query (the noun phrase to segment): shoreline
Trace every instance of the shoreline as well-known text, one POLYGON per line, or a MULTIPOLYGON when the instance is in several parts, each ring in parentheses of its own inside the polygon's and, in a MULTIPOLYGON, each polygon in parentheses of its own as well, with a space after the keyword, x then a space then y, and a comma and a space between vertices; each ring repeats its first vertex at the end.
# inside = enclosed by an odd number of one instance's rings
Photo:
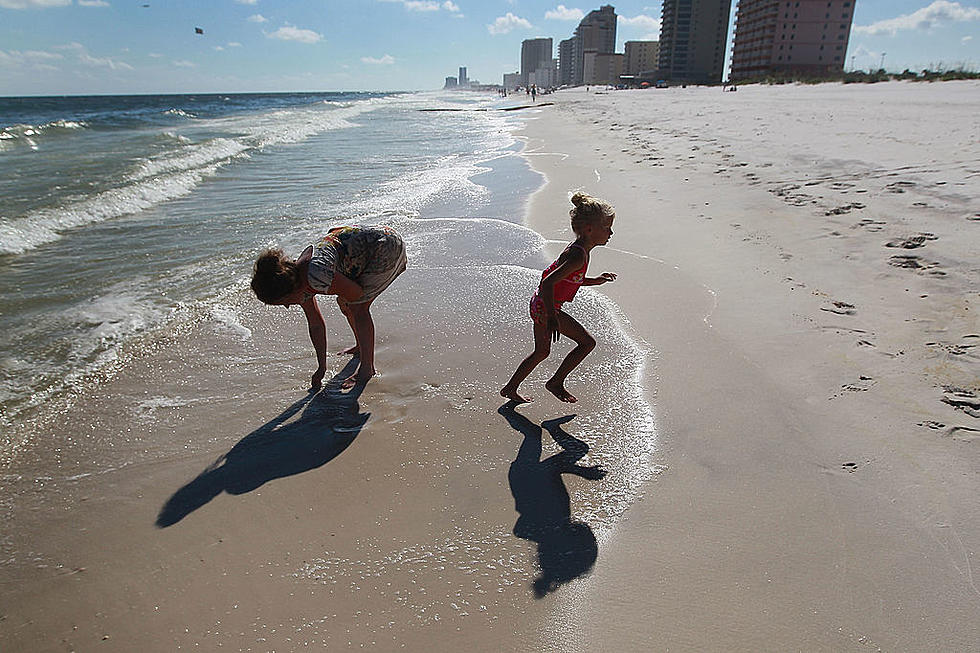
MULTIPOLYGON (((629 457, 598 446, 613 423, 628 437, 634 429, 628 416, 616 416, 603 394, 586 388, 576 409, 544 399, 535 407, 506 411, 496 391, 529 342, 525 304, 540 269, 540 239, 507 215, 487 220, 469 203, 455 207, 436 203, 412 224, 434 235, 437 247, 414 249, 410 267, 376 304, 380 374, 359 393, 306 393, 311 352, 302 317, 258 306, 244 291, 229 299, 226 318, 195 321, 89 389, 37 438, 36 457, 17 461, 6 483, 3 583, 11 589, 0 627, 4 642, 19 650, 43 650, 50 647, 161 650, 194 645, 287 649, 303 645, 466 648, 475 639, 495 639, 514 649, 549 647, 540 633, 558 593, 595 565, 594 539, 631 497, 629 457), (620 466, 625 472, 607 483, 553 472, 573 459, 580 465, 620 466), (549 525, 568 514, 568 529, 545 537, 549 525), (447 267, 442 248, 454 249, 460 264, 447 267)), ((493 210, 520 211, 510 190, 537 180, 515 152, 513 161, 479 167, 480 180, 504 188, 493 210)), ((625 341, 586 363, 582 372, 618 385, 612 370, 633 368, 635 355, 625 341)), ((350 343, 346 324, 324 301, 331 353, 350 343)), ((583 297, 579 308, 599 314, 601 296, 583 297)), ((332 372, 345 362, 330 358, 332 372)))

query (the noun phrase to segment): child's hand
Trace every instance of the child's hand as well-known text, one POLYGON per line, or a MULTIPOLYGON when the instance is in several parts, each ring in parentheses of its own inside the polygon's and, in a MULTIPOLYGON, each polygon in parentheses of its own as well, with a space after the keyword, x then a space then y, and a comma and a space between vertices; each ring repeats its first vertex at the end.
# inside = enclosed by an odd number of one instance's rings
POLYGON ((549 333, 553 342, 558 342, 560 338, 560 335, 557 317, 554 314, 546 318, 546 325, 549 333))
POLYGON ((600 285, 604 283, 609 282, 615 281, 618 276, 614 273, 605 272, 597 277, 598 284, 600 285))

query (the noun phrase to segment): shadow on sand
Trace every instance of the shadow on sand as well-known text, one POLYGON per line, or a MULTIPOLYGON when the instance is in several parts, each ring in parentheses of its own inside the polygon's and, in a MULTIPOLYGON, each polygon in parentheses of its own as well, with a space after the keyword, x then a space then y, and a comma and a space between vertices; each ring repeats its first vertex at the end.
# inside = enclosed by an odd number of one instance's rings
POLYGON ((275 418, 246 436, 193 480, 175 492, 161 509, 155 523, 160 528, 171 526, 210 501, 223 491, 236 495, 247 493, 272 480, 313 470, 325 464, 343 452, 354 440, 368 419, 371 413, 361 413, 357 400, 365 385, 360 383, 347 393, 337 392, 340 381, 348 377, 356 365, 356 358, 317 393, 310 393, 294 403, 275 418), (302 409, 301 417, 288 424, 283 424, 302 409))
POLYGON ((514 535, 537 543, 541 574, 533 583, 534 592, 539 599, 563 584, 589 573, 597 558, 599 545, 589 524, 571 519, 570 496, 560 475, 570 473, 592 480, 602 479, 607 473, 598 466, 584 466, 576 464, 590 449, 586 443, 575 438, 562 429, 562 425, 573 419, 573 415, 546 421, 538 426, 516 411, 514 402, 509 402, 497 410, 524 438, 516 458, 510 467, 508 478, 519 516, 513 530, 514 535), (541 461, 543 431, 547 431, 563 451, 541 461))

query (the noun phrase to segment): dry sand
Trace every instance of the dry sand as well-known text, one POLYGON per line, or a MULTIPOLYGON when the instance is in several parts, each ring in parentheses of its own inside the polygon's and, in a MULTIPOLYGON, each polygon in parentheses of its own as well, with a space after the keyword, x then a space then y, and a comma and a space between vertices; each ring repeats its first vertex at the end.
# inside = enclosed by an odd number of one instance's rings
POLYGON ((563 597, 575 611, 576 650, 606 650, 615 641, 637 650, 980 650, 980 404, 980 180, 980 84, 744 87, 734 94, 703 88, 588 94, 579 89, 558 94, 557 116, 535 121, 528 130, 531 158, 550 182, 533 200, 530 227, 557 238, 566 227, 553 213, 570 191, 582 188, 607 199, 619 209, 612 243, 594 256, 592 265, 621 273, 619 280, 602 288, 625 312, 635 333, 659 352, 648 386, 659 411, 662 461, 667 467, 611 538, 594 573, 563 597))
MULTIPOLYGON (((381 376, 356 395, 303 393, 311 358, 301 317, 286 320, 242 296, 232 303, 251 336, 222 331, 206 320, 125 366, 44 427, 57 443, 6 476, 5 521, 0 643, 10 651, 110 651, 362 649, 391 650, 976 650, 980 637, 978 348, 978 83, 703 89, 588 94, 579 89, 555 94, 525 130, 531 164, 548 178, 528 208, 528 226, 552 240, 552 255, 568 240, 568 193, 582 188, 618 206, 613 242, 593 254, 592 272, 616 271, 620 280, 576 299, 574 308, 602 344, 569 382, 583 400, 572 408, 543 395, 540 371, 528 381, 535 403, 508 412, 495 393, 527 347, 525 304, 536 258, 511 277, 491 272, 410 270, 377 303, 381 376), (459 287, 498 283, 500 304, 473 308, 459 287), (551 541, 527 526, 563 524, 551 541), (542 576, 555 582, 539 599, 533 585, 542 576)), ((327 318, 330 336, 346 331, 335 311, 327 318)))

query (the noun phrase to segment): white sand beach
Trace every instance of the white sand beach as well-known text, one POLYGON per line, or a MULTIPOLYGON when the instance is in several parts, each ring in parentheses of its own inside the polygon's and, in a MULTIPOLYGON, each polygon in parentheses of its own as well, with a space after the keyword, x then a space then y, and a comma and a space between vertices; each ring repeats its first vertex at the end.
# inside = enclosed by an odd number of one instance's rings
MULTIPOLYGON (((537 258, 508 272, 411 267, 377 302, 379 376, 360 392, 305 394, 311 357, 302 318, 271 312, 243 293, 232 302, 249 337, 197 325, 125 365, 44 426, 62 443, 26 468, 11 467, 4 550, 18 552, 2 568, 1 649, 13 651, 335 650, 664 651, 970 651, 980 640, 980 129, 980 83, 764 86, 597 92, 573 89, 549 95, 521 132, 527 159, 547 180, 528 204, 525 225, 543 236, 553 256, 570 240, 569 193, 584 189, 618 208, 612 241, 593 252, 590 273, 617 272, 617 282, 586 290, 569 308, 596 336, 600 346, 568 380, 580 403, 560 404, 542 388, 551 359, 526 382, 534 403, 508 408, 496 392, 531 345, 526 302, 539 271, 537 258), (499 304, 474 306, 464 291, 475 284, 495 288, 499 304), (162 461, 151 454, 163 441, 183 443, 182 455, 162 461), (202 365, 199 352, 220 353, 223 367, 202 365), (58 484, 29 470, 57 469, 58 484)), ((332 351, 350 345, 337 311, 327 316, 332 351)))

